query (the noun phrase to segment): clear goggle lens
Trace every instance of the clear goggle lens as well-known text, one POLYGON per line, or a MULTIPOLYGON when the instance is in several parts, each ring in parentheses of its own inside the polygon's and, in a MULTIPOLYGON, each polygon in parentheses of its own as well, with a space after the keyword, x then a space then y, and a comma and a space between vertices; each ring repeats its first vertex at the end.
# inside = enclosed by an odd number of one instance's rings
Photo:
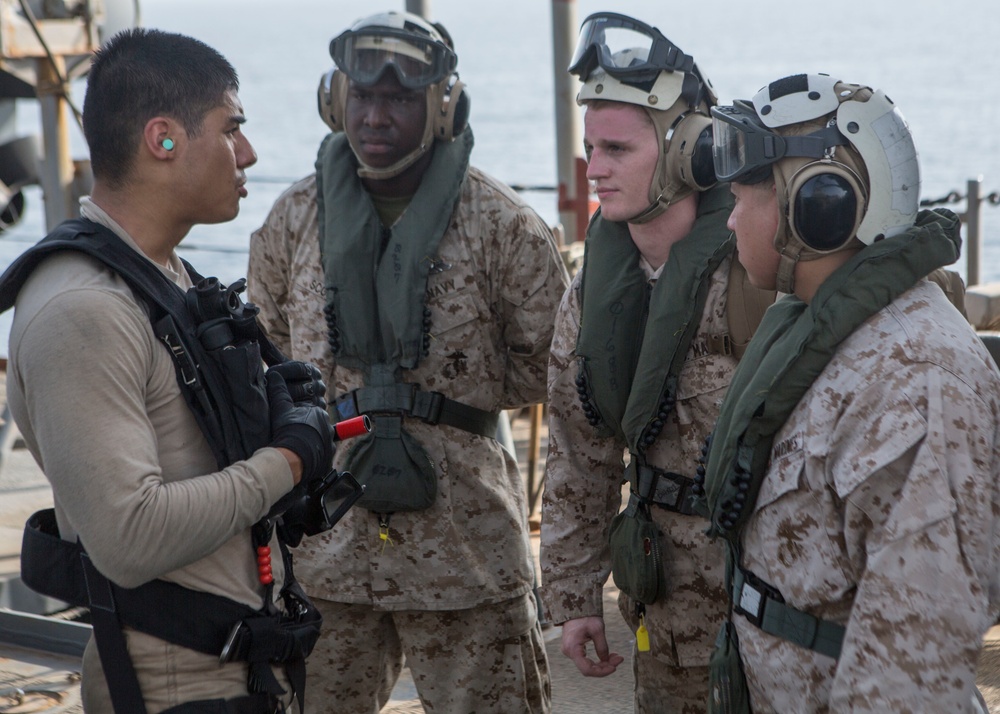
POLYGON ((759 123, 755 112, 741 108, 739 101, 732 106, 713 107, 711 111, 713 119, 713 158, 717 179, 722 182, 758 183, 771 175, 770 166, 788 154, 786 139, 759 123))
POLYGON ((411 35, 395 34, 390 30, 383 29, 379 34, 346 32, 332 41, 330 51, 336 64, 353 82, 365 86, 374 85, 388 68, 392 67, 401 84, 408 89, 421 89, 445 79, 454 69, 457 62, 453 52, 438 42, 416 38, 411 35))
POLYGON ((690 71, 693 64, 692 58, 682 52, 655 28, 632 18, 614 13, 597 13, 588 17, 581 27, 577 44, 568 71, 585 80, 598 65, 612 76, 623 78, 636 74, 665 71, 690 71))
POLYGON ((740 175, 746 166, 747 162, 746 142, 744 133, 734 125, 713 116, 713 158, 716 175, 720 181, 727 182, 740 175))

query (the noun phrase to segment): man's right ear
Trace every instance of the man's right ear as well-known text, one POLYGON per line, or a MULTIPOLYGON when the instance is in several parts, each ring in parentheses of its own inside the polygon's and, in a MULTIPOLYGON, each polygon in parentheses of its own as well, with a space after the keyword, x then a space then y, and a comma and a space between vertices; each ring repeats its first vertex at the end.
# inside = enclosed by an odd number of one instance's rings
POLYGON ((319 115, 326 125, 334 132, 340 132, 344 130, 344 116, 347 88, 347 79, 343 73, 334 68, 322 75, 319 84, 317 95, 319 115))
POLYGON ((180 127, 173 121, 165 117, 159 116, 150 119, 144 127, 143 138, 147 149, 158 159, 168 158, 174 150, 177 144, 176 137, 181 135, 180 127))

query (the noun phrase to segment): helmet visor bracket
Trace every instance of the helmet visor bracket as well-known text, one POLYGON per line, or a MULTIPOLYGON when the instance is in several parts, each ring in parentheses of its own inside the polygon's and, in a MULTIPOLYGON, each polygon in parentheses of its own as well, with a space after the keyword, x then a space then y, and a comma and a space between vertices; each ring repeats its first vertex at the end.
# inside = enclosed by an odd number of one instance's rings
POLYGON ((577 43, 568 71, 585 81, 596 67, 600 66, 610 75, 620 80, 631 79, 641 81, 655 76, 662 71, 691 72, 694 58, 685 54, 656 28, 635 19, 617 13, 605 12, 592 14, 582 24, 577 43), (616 57, 627 58, 627 64, 621 65, 616 57), (624 54, 623 50, 634 50, 624 54))
POLYGON ((788 156, 820 159, 828 157, 833 147, 848 144, 848 140, 833 126, 802 136, 782 136, 763 125, 754 110, 748 103, 737 100, 732 106, 712 107, 711 112, 713 119, 713 159, 717 178, 721 182, 734 182, 748 184, 758 183, 770 175, 770 165, 788 156))
POLYGON ((337 66, 351 81, 364 86, 374 85, 391 66, 403 87, 413 90, 422 89, 442 81, 453 72, 457 63, 456 55, 447 47, 431 38, 424 39, 409 32, 383 27, 371 27, 356 31, 345 31, 331 42, 330 53, 337 66))

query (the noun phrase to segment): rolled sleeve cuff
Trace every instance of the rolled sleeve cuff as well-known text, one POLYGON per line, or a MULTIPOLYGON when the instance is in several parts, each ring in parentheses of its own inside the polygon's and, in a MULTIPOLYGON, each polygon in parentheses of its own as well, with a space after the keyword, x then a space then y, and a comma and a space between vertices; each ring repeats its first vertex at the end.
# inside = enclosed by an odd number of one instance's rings
POLYGON ((585 617, 603 617, 603 584, 596 582, 593 576, 560 579, 544 585, 539 590, 547 619, 551 622, 558 625, 570 620, 585 617))

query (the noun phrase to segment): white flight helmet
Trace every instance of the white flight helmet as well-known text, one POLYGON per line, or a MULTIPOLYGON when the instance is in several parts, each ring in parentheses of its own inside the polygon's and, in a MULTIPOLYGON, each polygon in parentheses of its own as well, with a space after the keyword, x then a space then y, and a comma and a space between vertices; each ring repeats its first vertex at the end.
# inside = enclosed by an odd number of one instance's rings
POLYGON ((701 73, 691 57, 682 52, 656 28, 629 17, 615 13, 605 12, 592 15, 584 21, 570 70, 584 81, 577 100, 582 105, 597 100, 628 103, 645 108, 661 140, 661 151, 649 191, 649 206, 627 221, 631 223, 644 223, 663 213, 671 204, 697 191, 707 190, 716 184, 711 151, 711 121, 709 110, 718 100, 711 83, 701 73))
POLYGON ((391 178, 403 172, 431 148, 435 140, 450 141, 467 127, 469 112, 469 97, 455 70, 458 60, 444 29, 412 13, 391 11, 379 13, 360 20, 330 42, 330 54, 337 66, 321 77, 318 94, 320 117, 334 131, 343 131, 348 89, 351 82, 365 87, 377 83, 386 71, 393 71, 403 86, 409 89, 426 89, 427 119, 420 145, 411 153, 390 167, 378 168, 362 164, 358 171, 360 176, 379 180, 391 178))
POLYGON ((798 260, 807 260, 855 246, 898 234, 912 226, 918 211, 920 179, 917 152, 903 116, 884 92, 860 85, 848 84, 823 74, 799 75, 774 81, 758 92, 751 101, 737 101, 731 106, 713 107, 715 171, 719 180, 750 184, 774 177, 780 210, 779 227, 773 244, 781 255, 777 290, 792 293, 794 267, 798 260))

